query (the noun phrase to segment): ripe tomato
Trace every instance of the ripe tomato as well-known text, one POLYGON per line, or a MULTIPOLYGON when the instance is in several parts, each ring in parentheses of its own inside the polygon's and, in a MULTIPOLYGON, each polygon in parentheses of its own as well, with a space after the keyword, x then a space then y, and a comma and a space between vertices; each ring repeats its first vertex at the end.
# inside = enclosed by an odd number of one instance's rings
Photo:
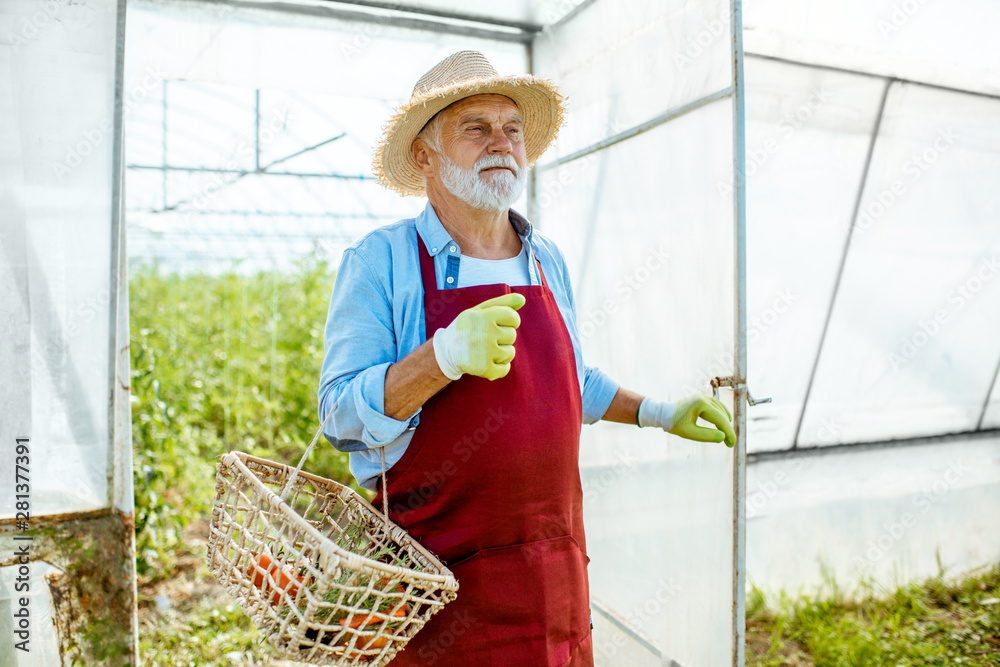
POLYGON ((304 577, 295 574, 294 568, 289 564, 282 564, 267 554, 261 553, 253 556, 252 561, 254 565, 252 572, 253 578, 253 585, 266 593, 269 589, 275 591, 270 600, 272 605, 279 605, 282 591, 286 592, 289 597, 294 599, 298 593, 300 585, 304 584, 304 577))
MULTIPOLYGON (((372 616, 368 616, 364 614, 355 614, 349 621, 345 618, 340 621, 341 625, 356 629, 362 626, 377 625, 382 624, 382 619, 372 616)), ((363 649, 365 650, 383 648, 389 641, 389 636, 382 635, 369 639, 359 637, 356 643, 358 649, 363 649)), ((408 605, 404 604, 393 611, 392 617, 397 618, 405 618, 408 614, 408 605)), ((353 658, 361 654, 357 651, 353 651, 349 649, 345 651, 348 658, 353 658)), ((396 588, 396 592, 404 592, 403 585, 396 588)), ((362 658, 366 659, 369 657, 361 655, 362 658)))

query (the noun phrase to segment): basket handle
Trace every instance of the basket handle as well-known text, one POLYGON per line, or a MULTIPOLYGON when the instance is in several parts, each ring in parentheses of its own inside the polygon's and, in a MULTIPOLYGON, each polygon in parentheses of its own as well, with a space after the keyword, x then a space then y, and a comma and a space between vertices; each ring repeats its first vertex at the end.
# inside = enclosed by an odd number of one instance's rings
MULTIPOLYGON (((287 498, 305 463, 324 431, 326 426, 337 407, 337 403, 335 403, 307 448, 290 477, 282 489, 279 497, 282 502, 286 502, 287 498)), ((388 535, 389 523, 387 505, 388 494, 384 452, 384 447, 379 447, 381 463, 381 476, 383 495, 384 529, 388 535)))

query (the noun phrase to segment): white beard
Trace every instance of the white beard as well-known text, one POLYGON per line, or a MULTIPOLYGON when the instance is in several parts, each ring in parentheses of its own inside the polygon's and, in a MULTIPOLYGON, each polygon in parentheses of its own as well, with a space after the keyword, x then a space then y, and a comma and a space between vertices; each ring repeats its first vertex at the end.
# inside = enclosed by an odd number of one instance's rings
POLYGON ((521 195, 526 185, 527 169, 520 169, 512 155, 489 155, 479 159, 470 170, 461 168, 440 151, 442 167, 439 175, 442 183, 448 191, 475 209, 496 212, 506 211, 521 195), (481 170, 490 167, 509 167, 513 173, 501 170, 481 175, 481 170))

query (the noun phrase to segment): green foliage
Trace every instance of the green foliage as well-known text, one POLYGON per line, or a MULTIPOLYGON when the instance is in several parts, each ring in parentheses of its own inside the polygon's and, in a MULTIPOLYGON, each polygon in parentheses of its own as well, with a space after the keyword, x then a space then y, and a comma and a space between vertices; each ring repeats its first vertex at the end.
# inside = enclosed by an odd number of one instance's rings
POLYGON ((140 647, 141 664, 151 667, 176 667, 185 666, 200 667, 238 665, 263 665, 291 664, 278 660, 276 653, 237 605, 230 603, 223 605, 199 605, 189 610, 181 617, 160 618, 143 624, 140 634, 140 647))
POLYGON ((825 595, 792 600, 782 597, 774 610, 767 608, 762 592, 755 588, 748 594, 747 611, 748 641, 747 666, 812 665, 819 667, 846 667, 886 665, 911 667, 963 665, 1000 667, 1000 568, 999 563, 983 573, 950 582, 942 575, 880 594, 870 584, 856 597, 848 597, 835 587, 825 595))
MULTIPOLYGON (((182 528, 194 517, 208 515, 214 495, 214 468, 217 458, 228 450, 239 450, 295 465, 318 427, 317 390, 323 355, 323 334, 334 272, 326 262, 314 256, 300 263, 292 273, 272 271, 243 276, 232 270, 221 275, 161 273, 156 267, 141 267, 130 276, 132 385, 137 557, 138 573, 150 579, 169 574, 172 553, 180 545, 182 528)), ((348 484, 350 478, 346 455, 320 444, 307 465, 310 471, 348 484)))

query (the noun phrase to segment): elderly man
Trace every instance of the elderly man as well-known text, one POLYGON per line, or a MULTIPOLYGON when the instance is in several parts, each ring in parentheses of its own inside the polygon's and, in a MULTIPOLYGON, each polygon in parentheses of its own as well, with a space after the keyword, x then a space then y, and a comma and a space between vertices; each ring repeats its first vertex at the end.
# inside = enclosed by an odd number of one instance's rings
POLYGON ((562 118, 562 97, 549 82, 529 76, 500 77, 481 53, 455 53, 429 71, 387 125, 373 168, 385 185, 405 195, 425 195, 429 202, 420 215, 373 231, 345 252, 332 297, 326 331, 326 354, 319 391, 321 420, 334 410, 324 434, 337 449, 350 452, 351 471, 362 486, 387 494, 391 518, 449 565, 460 583, 458 598, 439 612, 395 659, 393 665, 592 665, 587 567, 578 458, 580 425, 603 420, 657 427, 694 440, 735 443, 728 410, 717 400, 697 395, 675 403, 655 401, 621 388, 599 370, 583 366, 568 272, 559 250, 510 207, 523 192, 528 169, 554 140, 562 118), (386 490, 378 484, 383 466, 388 469, 386 490), (699 416, 717 428, 698 426, 699 416))

